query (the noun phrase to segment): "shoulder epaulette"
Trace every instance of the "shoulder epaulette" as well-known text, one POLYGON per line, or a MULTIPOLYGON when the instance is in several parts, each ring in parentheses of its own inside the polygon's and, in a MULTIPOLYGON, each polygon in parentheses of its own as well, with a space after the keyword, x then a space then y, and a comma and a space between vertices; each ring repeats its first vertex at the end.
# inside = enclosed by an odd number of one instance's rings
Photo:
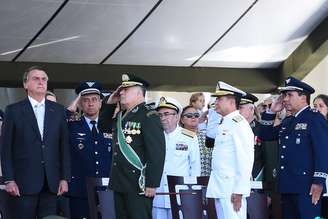
POLYGON ((239 122, 243 120, 243 117, 239 115, 236 115, 236 116, 232 118, 232 120, 238 123, 239 122))
POLYGON ((80 121, 81 119, 81 115, 78 113, 77 112, 73 113, 73 114, 69 116, 68 121, 72 122, 73 121, 80 121))
POLYGON ((149 110, 151 111, 147 112, 146 116, 149 117, 152 115, 158 115, 158 112, 155 110, 149 110))
POLYGON ((145 104, 144 107, 148 110, 154 110, 154 106, 153 106, 150 104, 145 104))
POLYGON ((192 131, 188 130, 184 128, 182 128, 181 133, 189 137, 194 138, 196 135, 196 133, 192 131))

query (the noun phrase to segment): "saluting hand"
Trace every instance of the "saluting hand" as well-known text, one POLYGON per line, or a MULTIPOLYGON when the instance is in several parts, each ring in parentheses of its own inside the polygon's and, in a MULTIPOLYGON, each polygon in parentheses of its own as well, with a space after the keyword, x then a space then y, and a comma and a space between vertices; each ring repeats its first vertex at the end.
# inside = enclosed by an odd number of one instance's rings
POLYGON ((312 195, 312 204, 316 205, 318 202, 321 196, 322 190, 323 190, 323 186, 318 184, 312 184, 311 187, 310 191, 310 195, 312 195))
POLYGON ((120 98, 120 91, 122 90, 122 86, 119 86, 110 96, 107 101, 107 104, 114 104, 118 102, 119 102, 120 98))
POLYGON ((19 188, 18 187, 16 183, 14 182, 16 181, 10 181, 12 182, 8 182, 5 186, 5 191, 9 193, 10 195, 15 196, 20 196, 19 188))
POLYGON ((275 112, 280 112, 284 107, 283 108, 283 103, 284 95, 280 95, 277 99, 273 100, 273 101, 270 108, 271 111, 277 113, 275 112))
POLYGON ((76 112, 78 107, 79 107, 79 103, 81 95, 79 94, 74 101, 66 108, 71 112, 76 112))
POLYGON ((156 188, 154 188, 146 187, 145 190, 145 196, 148 197, 154 197, 156 193, 156 188))
POLYGON ((234 211, 238 212, 239 211, 241 207, 241 203, 242 195, 240 194, 232 194, 231 197, 231 203, 232 201, 234 211))
POLYGON ((66 180, 60 180, 59 184, 58 191, 57 195, 59 196, 66 192, 68 192, 68 184, 66 180))

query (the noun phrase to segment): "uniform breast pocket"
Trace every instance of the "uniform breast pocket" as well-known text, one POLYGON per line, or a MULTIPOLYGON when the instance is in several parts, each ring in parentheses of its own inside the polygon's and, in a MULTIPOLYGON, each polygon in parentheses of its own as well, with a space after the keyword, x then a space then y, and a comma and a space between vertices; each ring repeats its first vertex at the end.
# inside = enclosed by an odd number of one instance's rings
POLYGON ((217 137, 215 141, 219 143, 218 145, 220 146, 221 145, 228 145, 233 143, 233 141, 232 136, 228 133, 223 133, 217 137))
POLYGON ((178 157, 184 157, 188 156, 188 151, 180 150, 175 150, 174 155, 178 157))
POLYGON ((293 142, 297 145, 308 145, 309 143, 310 138, 308 132, 305 130, 298 130, 297 132, 296 130, 295 137, 295 142, 293 142))

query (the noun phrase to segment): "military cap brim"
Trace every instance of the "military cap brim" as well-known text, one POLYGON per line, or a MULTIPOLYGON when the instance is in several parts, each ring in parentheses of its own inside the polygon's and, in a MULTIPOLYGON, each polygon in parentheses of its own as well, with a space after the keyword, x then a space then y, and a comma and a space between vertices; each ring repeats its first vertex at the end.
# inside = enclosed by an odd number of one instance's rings
POLYGON ((82 96, 90 94, 97 94, 101 96, 101 90, 103 89, 101 83, 97 81, 83 81, 85 82, 81 82, 77 88, 75 90, 76 94, 80 94, 82 96))
POLYGON ((180 103, 176 100, 174 98, 168 97, 161 97, 156 107, 156 110, 158 110, 162 108, 166 108, 175 110, 177 113, 181 112, 182 107, 180 103))
POLYGON ((219 81, 217 85, 215 93, 211 94, 212 97, 216 97, 230 95, 241 97, 246 95, 247 94, 243 91, 224 82, 220 81, 219 81))
POLYGON ((243 104, 253 104, 258 101, 258 98, 254 95, 250 93, 246 92, 246 96, 241 98, 240 102, 241 106, 243 104))
POLYGON ((147 88, 149 85, 149 83, 143 79, 139 77, 132 74, 123 74, 122 77, 122 82, 121 87, 125 88, 128 87, 137 86, 141 86, 147 88))
POLYGON ((311 86, 306 83, 291 76, 286 79, 288 80, 285 80, 285 86, 281 87, 278 87, 278 89, 280 92, 295 91, 301 91, 305 93, 311 94, 315 92, 315 89, 311 87, 311 86))

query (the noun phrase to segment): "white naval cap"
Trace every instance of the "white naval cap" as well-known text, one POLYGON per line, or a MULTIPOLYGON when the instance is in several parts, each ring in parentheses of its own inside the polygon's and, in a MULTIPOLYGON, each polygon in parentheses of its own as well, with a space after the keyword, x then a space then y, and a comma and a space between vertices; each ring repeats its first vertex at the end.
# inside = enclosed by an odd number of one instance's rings
POLYGON ((182 105, 175 99, 170 97, 166 97, 162 96, 158 101, 156 108, 156 110, 160 109, 161 108, 167 108, 172 109, 176 111, 178 112, 176 113, 180 113, 182 109, 182 105))
POLYGON ((231 95, 243 97, 246 96, 246 92, 243 91, 224 82, 220 81, 218 81, 218 82, 215 93, 214 93, 210 96, 216 97, 220 96, 231 95))

